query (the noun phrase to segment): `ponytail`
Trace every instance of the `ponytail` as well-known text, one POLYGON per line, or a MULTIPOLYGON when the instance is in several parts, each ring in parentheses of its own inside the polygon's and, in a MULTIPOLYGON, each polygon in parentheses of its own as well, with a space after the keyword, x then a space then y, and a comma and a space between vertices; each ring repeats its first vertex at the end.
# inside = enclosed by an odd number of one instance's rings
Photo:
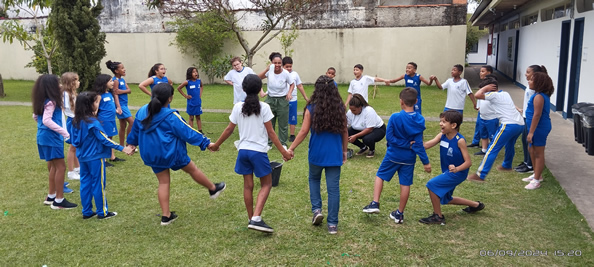
POLYGON ((248 74, 244 79, 242 83, 242 87, 246 93, 246 97, 244 101, 244 104, 242 108, 242 114, 245 116, 249 116, 253 114, 257 116, 260 115, 260 110, 261 108, 258 96, 258 92, 262 89, 262 81, 257 75, 253 74, 248 74))
POLYGON ((156 75, 156 73, 160 66, 164 64, 158 63, 157 63, 153 65, 149 71, 148 76, 149 78, 156 75))
POLYGON ((172 86, 167 83, 160 83, 155 86, 152 91, 151 101, 148 104, 147 112, 148 110, 148 116, 143 120, 141 122, 144 127, 149 127, 155 114, 158 114, 165 105, 167 105, 170 98, 173 94, 174 90, 172 86))

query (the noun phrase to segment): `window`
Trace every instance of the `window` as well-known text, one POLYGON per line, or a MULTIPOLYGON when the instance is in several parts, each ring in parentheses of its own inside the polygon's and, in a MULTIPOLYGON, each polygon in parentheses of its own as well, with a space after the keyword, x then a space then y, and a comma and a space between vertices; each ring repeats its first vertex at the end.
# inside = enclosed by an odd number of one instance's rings
POLYGON ((469 53, 478 53, 478 41, 474 43, 471 47, 469 51, 469 53))
POLYGON ((516 20, 509 23, 509 29, 518 29, 520 26, 520 21, 518 20, 516 20))
POLYGON ((522 20, 522 26, 533 25, 531 24, 536 24, 538 19, 538 13, 533 13, 535 14, 528 15, 523 17, 522 20))
MULTIPOLYGON (((570 16, 573 9, 572 3, 568 1, 560 5, 555 6, 550 8, 541 10, 541 20, 544 21, 570 16)), ((584 1, 593 1, 591 0, 581 0, 584 1)))
POLYGON ((594 0, 576 0, 576 7, 578 12, 580 13, 594 10, 594 0))
POLYGON ((504 24, 502 25, 501 26, 501 32, 508 30, 508 24, 504 24))

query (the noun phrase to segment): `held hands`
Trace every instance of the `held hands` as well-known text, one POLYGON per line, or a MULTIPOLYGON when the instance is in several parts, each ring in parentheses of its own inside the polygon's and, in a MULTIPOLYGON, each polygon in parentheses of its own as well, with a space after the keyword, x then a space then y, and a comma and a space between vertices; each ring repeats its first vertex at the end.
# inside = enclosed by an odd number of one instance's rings
POLYGON ((121 151, 123 152, 130 156, 131 155, 133 155, 135 151, 136 147, 132 145, 128 145, 121 151))
POLYGON ((293 159, 294 155, 294 151, 293 151, 289 149, 287 150, 281 151, 282 157, 283 155, 283 159, 284 161, 288 161, 292 159, 293 159))
POLYGON ((209 151, 214 152, 219 151, 219 146, 214 143, 210 143, 207 148, 208 148, 209 151))
POLYGON ((431 75, 430 77, 430 81, 434 81, 438 79, 437 78, 435 75, 431 75))
POLYGON ((424 171, 428 173, 431 173, 431 164, 429 163, 425 165, 424 166, 424 171))

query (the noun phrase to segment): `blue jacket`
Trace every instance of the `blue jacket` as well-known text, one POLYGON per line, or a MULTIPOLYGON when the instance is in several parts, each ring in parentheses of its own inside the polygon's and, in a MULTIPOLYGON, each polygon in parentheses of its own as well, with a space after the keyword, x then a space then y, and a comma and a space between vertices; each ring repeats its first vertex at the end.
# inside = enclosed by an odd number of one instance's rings
POLYGON ((127 138, 127 143, 139 147, 141 158, 147 166, 159 168, 170 168, 185 163, 187 158, 187 153, 186 142, 192 145, 199 146, 204 151, 210 143, 210 139, 205 137, 196 130, 189 126, 176 110, 163 107, 161 111, 153 116, 151 123, 147 128, 141 123, 148 115, 148 105, 143 105, 136 114, 134 123, 131 131, 127 138))
POLYGON ((423 116, 416 112, 412 112, 408 113, 403 110, 401 112, 392 114, 389 120, 386 132, 387 147, 387 152, 385 157, 394 162, 408 164, 414 164, 416 160, 416 156, 417 154, 424 165, 430 163, 423 145, 423 132, 425 129, 425 120, 423 116), (414 141, 412 145, 410 143, 414 141))
POLYGON ((77 148, 76 155, 80 162, 85 162, 105 158, 111 158, 111 148, 122 151, 123 147, 110 139, 108 137, 104 132, 103 128, 97 118, 91 117, 93 118, 89 118, 90 122, 81 121, 78 126, 72 125, 71 143, 77 148))

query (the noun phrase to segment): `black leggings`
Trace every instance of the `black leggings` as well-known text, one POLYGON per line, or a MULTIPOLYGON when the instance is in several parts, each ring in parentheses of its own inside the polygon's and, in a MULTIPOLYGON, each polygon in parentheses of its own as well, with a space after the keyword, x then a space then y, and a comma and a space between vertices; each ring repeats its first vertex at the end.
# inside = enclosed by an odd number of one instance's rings
MULTIPOLYGON (((369 133, 361 138, 357 138, 359 139, 352 143, 360 148, 363 148, 364 146, 368 146, 371 151, 375 151, 375 143, 378 142, 384 138, 386 133, 386 126, 385 124, 378 128, 374 128, 371 133, 369 133)), ((350 127, 348 129, 348 135, 351 136, 360 132, 362 132, 361 131, 353 129, 354 128, 350 127)))

